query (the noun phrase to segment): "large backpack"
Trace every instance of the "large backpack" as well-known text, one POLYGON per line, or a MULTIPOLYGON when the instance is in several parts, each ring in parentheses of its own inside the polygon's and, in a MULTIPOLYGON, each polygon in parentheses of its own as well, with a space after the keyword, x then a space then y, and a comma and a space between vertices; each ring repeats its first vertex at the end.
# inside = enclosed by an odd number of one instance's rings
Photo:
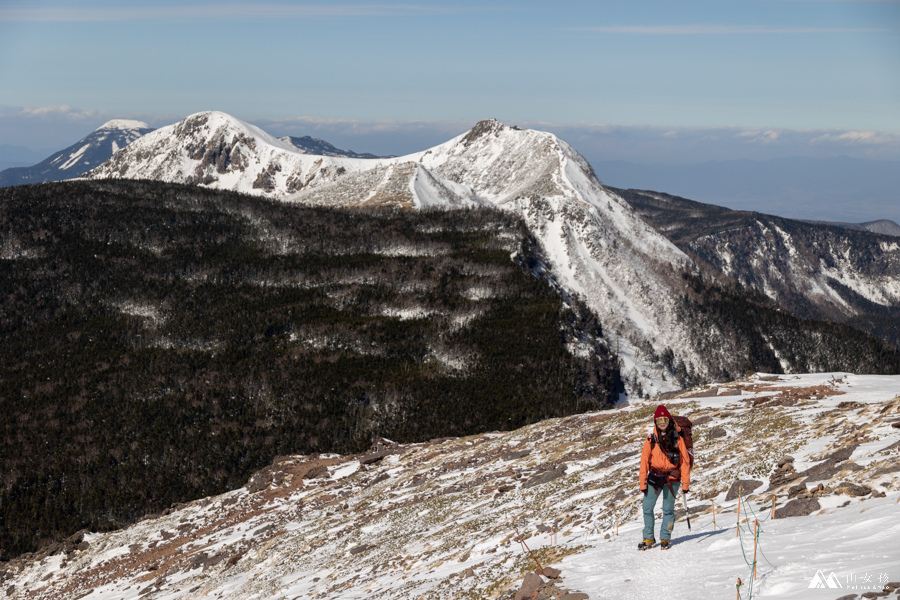
MULTIPOLYGON (((694 454, 692 438, 692 423, 689 418, 682 416, 673 416, 672 418, 677 425, 675 433, 676 448, 677 442, 679 436, 683 438, 689 457, 689 469, 692 469, 694 462, 694 454)), ((674 455, 669 457, 670 461, 680 467, 680 454, 676 452, 674 455)), ((650 437, 652 451, 657 442, 655 430, 650 437)))

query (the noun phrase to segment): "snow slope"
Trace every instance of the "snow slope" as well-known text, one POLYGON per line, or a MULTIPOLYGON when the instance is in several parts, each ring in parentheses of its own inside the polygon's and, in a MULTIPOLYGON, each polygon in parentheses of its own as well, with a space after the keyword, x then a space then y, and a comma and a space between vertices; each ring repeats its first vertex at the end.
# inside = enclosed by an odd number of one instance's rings
POLYGON ((898 500, 900 496, 900 400, 900 376, 859 376, 844 373, 789 376, 754 375, 745 381, 687 391, 665 402, 672 412, 693 418, 696 457, 689 500, 692 528, 688 530, 682 513, 677 519, 671 551, 636 552, 641 527, 637 483, 639 455, 657 402, 640 403, 608 411, 545 421, 508 433, 499 432, 400 446, 385 440, 366 455, 282 456, 240 490, 183 505, 117 532, 79 536, 62 546, 9 562, 0 591, 8 597, 68 599, 319 598, 365 599, 513 598, 526 572, 536 566, 525 545, 542 564, 563 570, 556 587, 586 593, 590 599, 734 597, 737 578, 743 579, 742 598, 766 598, 836 598, 900 579, 898 500), (802 482, 820 505, 807 516, 771 519, 772 496, 785 508, 789 491, 802 482), (735 480, 758 480, 741 504, 742 534, 736 537, 737 500, 725 500, 735 480), (753 519, 761 521, 756 582, 751 575, 753 519), (794 457, 792 480, 776 465, 786 453, 794 457), (842 588, 809 589, 817 573, 842 588), (869 486, 858 497, 850 484, 869 486), (715 501, 717 528, 712 527, 715 501))

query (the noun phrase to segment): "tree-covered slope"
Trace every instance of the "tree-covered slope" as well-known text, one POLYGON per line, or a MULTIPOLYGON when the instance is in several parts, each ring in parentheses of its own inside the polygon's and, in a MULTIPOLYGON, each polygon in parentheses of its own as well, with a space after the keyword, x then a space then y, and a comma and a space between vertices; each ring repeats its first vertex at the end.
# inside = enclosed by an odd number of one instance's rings
POLYGON ((249 474, 283 453, 360 452, 378 435, 403 442, 517 427, 545 418, 611 406, 620 388, 617 363, 608 353, 597 321, 575 299, 564 299, 547 281, 533 275, 542 265, 535 243, 519 220, 500 211, 388 212, 333 211, 272 202, 228 192, 142 181, 93 181, 23 186, 0 190, 0 440, 0 548, 7 557, 85 527, 96 531, 118 527, 175 503, 242 486, 249 474))

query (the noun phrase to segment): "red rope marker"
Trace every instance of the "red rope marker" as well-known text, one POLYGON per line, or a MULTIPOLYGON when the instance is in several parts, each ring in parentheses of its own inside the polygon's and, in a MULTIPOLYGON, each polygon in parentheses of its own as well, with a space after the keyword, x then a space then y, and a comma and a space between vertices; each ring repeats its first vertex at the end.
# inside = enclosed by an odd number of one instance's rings
POLYGON ((528 552, 537 565, 541 572, 543 572, 543 567, 530 549, 525 542, 524 539, 519 532, 517 528, 515 528, 516 533, 518 537, 517 536, 517 541, 519 541, 528 552))

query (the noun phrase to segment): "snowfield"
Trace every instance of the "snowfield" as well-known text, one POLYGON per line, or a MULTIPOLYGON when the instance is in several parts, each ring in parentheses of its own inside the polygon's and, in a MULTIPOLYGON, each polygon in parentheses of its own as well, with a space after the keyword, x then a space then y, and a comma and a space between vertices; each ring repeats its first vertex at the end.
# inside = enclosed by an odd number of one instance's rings
POLYGON ((6 564, 0 593, 13 598, 71 599, 318 598, 365 599, 514 598, 526 574, 540 565, 561 569, 560 579, 543 578, 546 598, 713 598, 834 598, 880 590, 887 583, 900 581, 900 518, 900 376, 864 376, 836 373, 781 376, 754 374, 743 381, 686 390, 663 401, 673 414, 688 415, 694 422, 695 465, 689 497, 691 529, 687 528, 681 497, 671 550, 636 551, 641 529, 638 459, 657 401, 638 402, 607 411, 544 421, 518 430, 402 445, 383 439, 366 455, 281 456, 239 490, 178 506, 117 532, 84 534, 6 564), (754 536, 756 520, 759 524, 755 582, 753 576, 754 536))

